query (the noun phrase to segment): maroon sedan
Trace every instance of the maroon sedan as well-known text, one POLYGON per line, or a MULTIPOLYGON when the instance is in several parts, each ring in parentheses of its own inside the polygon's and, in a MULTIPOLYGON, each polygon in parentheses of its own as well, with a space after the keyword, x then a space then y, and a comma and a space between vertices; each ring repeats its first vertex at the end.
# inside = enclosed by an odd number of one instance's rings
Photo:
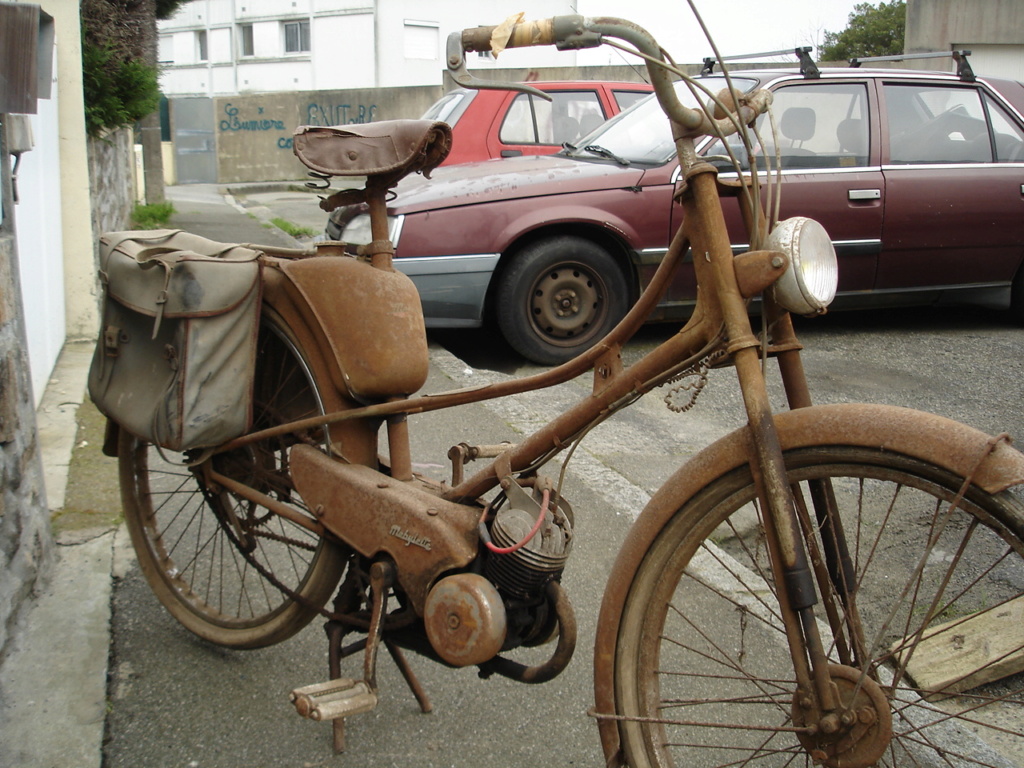
MULTIPOLYGON (((1016 320, 1024 320, 1024 90, 1020 82, 916 71, 844 69, 809 78, 791 70, 735 73, 732 78, 740 89, 765 88, 773 91, 779 147, 774 147, 766 120, 759 127, 761 155, 780 156, 783 180, 780 218, 801 215, 819 220, 831 234, 840 262, 839 296, 834 306, 904 305, 951 301, 985 302, 1009 308, 1016 320)), ((597 341, 619 320, 650 279, 680 221, 681 208, 672 201, 680 175, 667 123, 654 99, 645 99, 556 155, 502 159, 438 169, 430 181, 417 177, 403 181, 390 208, 397 267, 411 276, 420 291, 428 327, 476 327, 492 317, 509 343, 527 359, 546 364, 562 362, 597 341)), ((657 320, 686 317, 696 297, 692 271, 684 269, 659 309, 657 320)), ((329 237, 360 243, 367 216, 350 210, 335 212, 327 228, 329 237)), ((745 237, 735 201, 725 201, 734 247, 742 251, 745 237)), ((721 141, 708 139, 698 149, 717 164, 727 152, 721 141)), ((704 80, 713 93, 725 85, 719 76, 704 80)))

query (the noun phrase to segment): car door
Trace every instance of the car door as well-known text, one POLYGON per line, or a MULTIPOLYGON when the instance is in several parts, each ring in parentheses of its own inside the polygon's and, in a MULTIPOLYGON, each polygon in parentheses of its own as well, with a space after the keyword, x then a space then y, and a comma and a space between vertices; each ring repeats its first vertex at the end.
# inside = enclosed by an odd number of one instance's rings
MULTIPOLYGON (((773 86, 773 108, 778 139, 773 138, 771 120, 764 114, 757 124, 759 166, 763 168, 766 155, 774 168, 778 155, 782 177, 779 217, 805 216, 819 221, 831 235, 839 261, 839 290, 845 292, 865 291, 873 287, 882 234, 885 181, 880 168, 877 135, 878 120, 875 93, 868 79, 847 77, 834 79, 786 80, 773 86)), ((723 203, 734 249, 746 248, 748 241, 736 199, 726 199, 723 203)), ((729 178, 726 147, 720 140, 712 142, 702 153, 722 169, 722 180, 729 178)), ((731 136, 727 146, 748 171, 750 163, 738 137, 731 136)))
POLYGON ((979 84, 938 81, 907 82, 894 79, 883 83, 886 199, 883 244, 876 285, 879 290, 1009 283, 1020 260, 1024 229, 1022 206, 1024 175, 1019 149, 1024 145, 1024 131, 1016 118, 979 84))

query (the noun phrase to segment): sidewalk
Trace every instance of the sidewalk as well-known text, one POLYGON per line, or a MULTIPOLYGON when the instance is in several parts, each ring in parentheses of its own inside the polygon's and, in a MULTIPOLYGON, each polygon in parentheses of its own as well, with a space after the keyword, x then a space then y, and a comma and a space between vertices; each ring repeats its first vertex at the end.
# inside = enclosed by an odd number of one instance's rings
MULTIPOLYGON (((112 579, 124 573, 135 557, 120 520, 115 461, 100 454, 103 420, 85 400, 87 374, 93 348, 92 342, 69 342, 64 348, 36 413, 48 501, 55 524, 56 553, 44 590, 19 619, 11 652, 0 668, 0 768, 100 768, 107 704, 107 666, 110 641, 112 579)), ((299 242, 266 222, 278 214, 264 204, 280 194, 294 199, 291 216, 308 207, 308 227, 327 218, 316 208, 316 197, 278 185, 256 190, 265 200, 251 210, 244 209, 232 195, 212 184, 168 188, 167 194, 177 211, 170 224, 224 242, 251 242, 297 247, 299 242)))

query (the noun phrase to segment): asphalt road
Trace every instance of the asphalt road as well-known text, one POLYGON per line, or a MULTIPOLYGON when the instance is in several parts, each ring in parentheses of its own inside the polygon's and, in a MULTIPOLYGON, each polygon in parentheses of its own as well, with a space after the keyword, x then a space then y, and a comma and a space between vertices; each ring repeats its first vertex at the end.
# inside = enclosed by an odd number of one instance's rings
MULTIPOLYGON (((329 727, 300 719, 286 701, 289 689, 326 678, 326 644, 317 622, 281 646, 250 652, 229 652, 195 640, 160 608, 135 568, 116 585, 106 767, 145 765, 237 768, 243 766, 439 766, 601 765, 595 727, 585 713, 591 703, 589 657, 597 606, 610 563, 630 521, 668 472, 712 439, 735 427, 740 420, 738 395, 729 371, 716 372, 694 411, 681 416, 667 411, 656 392, 591 434, 573 460, 567 495, 576 511, 579 539, 564 580, 581 622, 578 654, 565 675, 541 687, 528 687, 499 679, 479 680, 472 670, 450 671, 414 657, 413 662, 436 706, 432 715, 422 715, 386 657, 382 660, 382 702, 374 712, 353 718, 348 726, 349 752, 336 758, 329 749, 329 727)), ((1005 325, 998 315, 981 311, 929 310, 834 316, 800 324, 812 386, 817 402, 872 401, 911 406, 952 416, 990 432, 1024 433, 1024 330, 1005 325)), ((587 381, 577 381, 550 391, 462 409, 456 415, 413 418, 414 456, 421 471, 444 474, 446 447, 467 439, 485 443, 514 438, 586 392, 587 381)), ((531 372, 485 332, 440 337, 457 355, 436 342, 432 348, 433 372, 426 389, 431 392, 531 372)), ((626 351, 630 359, 658 341, 669 329, 653 327, 626 351)))
MULTIPOLYGON (((136 567, 115 583, 109 707, 104 762, 106 768, 148 767, 217 768, 344 766, 348 768, 441 768, 603 765, 594 724, 585 714, 591 705, 590 654, 598 605, 612 560, 629 524, 664 478, 707 443, 742 424, 739 394, 730 371, 715 371, 696 408, 682 416, 668 411, 658 390, 592 432, 573 457, 565 491, 576 512, 577 540, 563 582, 575 605, 581 631, 576 657, 564 675, 542 686, 526 686, 501 679, 479 680, 473 670, 451 671, 414 656, 410 660, 435 704, 433 714, 423 715, 385 654, 381 656, 381 702, 376 710, 349 720, 347 754, 332 755, 329 726, 300 719, 286 699, 291 688, 327 679, 326 642, 317 620, 292 640, 271 648, 247 652, 226 651, 197 640, 173 621, 152 595, 136 567)), ((812 391, 817 403, 869 401, 914 407, 950 416, 992 433, 1024 434, 1024 330, 1006 324, 998 313, 950 308, 832 315, 799 324, 812 391)), ((410 419, 417 470, 446 478, 448 447, 460 442, 491 443, 516 439, 588 393, 590 383, 585 377, 552 390, 410 419)), ((432 335, 432 372, 425 391, 440 391, 533 372, 487 330, 432 335)), ((672 331, 667 326, 652 326, 626 350, 627 363, 672 331)), ((352 658, 344 669, 356 676, 360 661, 352 658)))

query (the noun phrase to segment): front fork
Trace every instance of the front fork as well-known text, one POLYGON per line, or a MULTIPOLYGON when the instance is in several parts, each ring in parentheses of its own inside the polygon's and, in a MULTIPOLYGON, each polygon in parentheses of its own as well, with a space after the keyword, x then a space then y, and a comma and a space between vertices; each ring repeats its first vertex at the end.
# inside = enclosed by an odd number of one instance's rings
MULTIPOLYGON (((840 705, 813 608, 819 603, 814 578, 825 578, 821 585, 831 584, 842 600, 848 617, 855 612, 848 585, 852 585, 852 569, 828 481, 818 481, 809 488, 815 518, 812 523, 802 495, 795 494, 787 475, 781 445, 776 431, 760 359, 761 341, 752 334, 747 306, 738 289, 731 258, 713 258, 710 254, 731 254, 731 248, 721 208, 714 170, 696 160, 686 175, 687 188, 682 199, 699 285, 709 286, 716 297, 726 335, 742 391, 751 439, 751 465, 761 502, 780 608, 800 698, 813 697, 814 709, 828 718, 840 705), (818 526, 829 543, 812 570, 806 544, 814 540, 812 525, 818 526)), ((810 398, 799 355, 799 349, 788 314, 776 312, 769 298, 763 310, 773 316, 773 343, 779 351, 779 364, 791 409, 810 406, 810 398)), ((857 638, 856 620, 843 622, 829 595, 823 595, 831 627, 842 649, 841 660, 852 659, 842 638, 847 634, 857 638)), ((748 224, 760 228, 759 220, 750 214, 748 224)), ((687 155, 688 147, 679 146, 681 159, 687 155)), ((861 656, 860 642, 855 639, 856 655, 861 656)))

